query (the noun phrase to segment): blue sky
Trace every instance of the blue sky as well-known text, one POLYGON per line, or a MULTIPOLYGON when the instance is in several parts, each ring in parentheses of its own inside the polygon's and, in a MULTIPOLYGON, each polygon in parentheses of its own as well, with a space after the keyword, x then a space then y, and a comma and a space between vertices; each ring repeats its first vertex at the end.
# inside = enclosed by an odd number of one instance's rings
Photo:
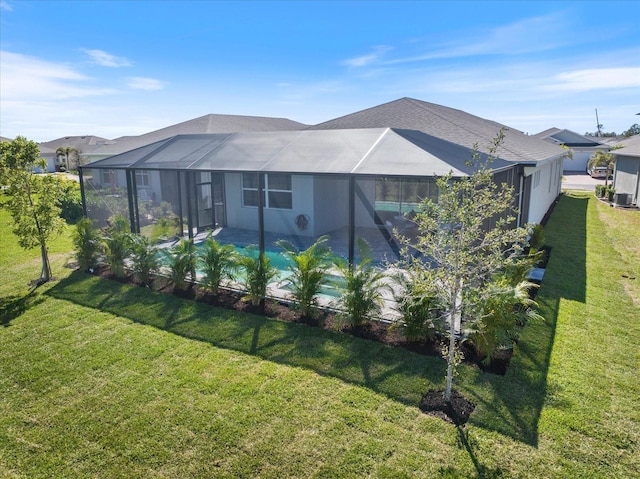
POLYGON ((95 135, 109 138, 140 134, 210 113, 282 117, 311 125, 406 96, 467 111, 532 134, 554 126, 581 132, 596 130, 595 108, 605 131, 621 132, 640 120, 640 1, 534 1, 461 2, 415 1, 304 2, 122 1, 34 1, 0 0, 0 135, 12 138, 19 134, 40 142, 70 135, 95 135))

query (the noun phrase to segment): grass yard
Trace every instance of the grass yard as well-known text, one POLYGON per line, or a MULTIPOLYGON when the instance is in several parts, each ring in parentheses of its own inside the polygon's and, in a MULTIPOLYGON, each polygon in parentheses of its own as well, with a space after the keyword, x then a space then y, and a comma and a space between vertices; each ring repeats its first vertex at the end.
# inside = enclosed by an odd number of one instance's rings
POLYGON ((52 263, 57 281, 29 292, 28 282, 39 275, 39 253, 22 251, 7 226, 7 211, 0 214, 0 478, 60 477, 149 478, 219 477, 237 478, 338 477, 632 478, 640 474, 640 381, 636 380, 640 359, 640 271, 640 213, 610 208, 589 194, 563 194, 544 233, 553 252, 538 299, 545 321, 527 326, 506 377, 496 376, 463 366, 456 387, 478 405, 464 430, 421 413, 416 404, 427 389, 444 385, 445 361, 322 330, 219 309, 80 273, 64 266, 71 261, 70 230, 51 245, 52 263))

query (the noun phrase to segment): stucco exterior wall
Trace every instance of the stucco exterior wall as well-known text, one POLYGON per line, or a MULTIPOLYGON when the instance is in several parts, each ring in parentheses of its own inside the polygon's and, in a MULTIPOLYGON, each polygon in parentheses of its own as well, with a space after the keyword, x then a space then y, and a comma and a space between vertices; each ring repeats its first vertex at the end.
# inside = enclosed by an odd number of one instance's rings
POLYGON ((555 200, 561 192, 562 178, 562 170, 563 158, 558 158, 542 165, 538 167, 529 167, 525 168, 525 175, 531 177, 531 186, 528 212, 528 216, 524 221, 528 223, 540 223, 555 200))
POLYGON ((618 156, 616 160, 614 183, 613 185, 616 193, 625 193, 633 195, 632 202, 633 204, 637 204, 640 193, 640 158, 636 157, 632 157, 618 156))
MULTIPOLYGON (((313 236, 315 229, 313 210, 314 187, 312 175, 292 175, 292 210, 264 208, 264 219, 265 231, 293 235, 313 236), (301 214, 306 214, 310 218, 306 229, 300 230, 296 224, 296 217, 301 214)), ((225 173, 225 198, 227 226, 247 229, 258 230, 258 211, 257 207, 244 206, 242 200, 242 173, 225 173)))
POLYGON ((348 226, 349 183, 348 178, 339 178, 331 176, 316 176, 314 179, 314 194, 313 217, 315 229, 314 232, 316 236, 327 234, 334 230, 348 226))

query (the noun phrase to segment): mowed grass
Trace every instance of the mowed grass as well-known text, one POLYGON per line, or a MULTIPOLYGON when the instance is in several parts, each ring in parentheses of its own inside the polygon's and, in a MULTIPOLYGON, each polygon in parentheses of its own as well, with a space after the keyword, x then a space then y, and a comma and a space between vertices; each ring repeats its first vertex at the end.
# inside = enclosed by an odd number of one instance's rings
POLYGON ((478 406, 464 430, 421 413, 416 405, 426 389, 443 386, 444 362, 335 333, 227 311, 78 273, 63 265, 71 262, 69 230, 51 245, 56 281, 30 292, 28 282, 39 275, 38 253, 21 251, 6 225, 9 216, 0 209, 0 380, 0 477, 235 477, 285 478, 290 477, 567 477, 635 478, 640 471, 640 383, 637 378, 640 331, 636 283, 640 214, 612 209, 586 194, 563 195, 546 229, 547 241, 554 249, 538 299, 545 322, 527 325, 507 376, 488 375, 463 366, 456 386, 478 406))

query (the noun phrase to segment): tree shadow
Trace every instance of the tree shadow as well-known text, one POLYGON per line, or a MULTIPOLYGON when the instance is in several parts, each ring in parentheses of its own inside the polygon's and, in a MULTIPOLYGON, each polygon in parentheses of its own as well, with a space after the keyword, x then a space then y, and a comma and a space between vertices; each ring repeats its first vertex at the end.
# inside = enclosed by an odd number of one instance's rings
MULTIPOLYGON (((458 438, 458 446, 465 449, 468 454, 475 469, 476 473, 475 477, 485 479, 496 479, 504 477, 502 469, 498 467, 494 468, 489 468, 481 462, 476 453, 477 445, 477 441, 470 437, 467 431, 461 426, 457 426, 458 438)), ((453 466, 439 468, 440 478, 453 479, 469 479, 469 475, 461 472, 453 466)))
POLYGON ((36 288, 31 288, 29 292, 23 295, 13 295, 0 298, 0 325, 7 327, 12 323, 10 322, 22 315, 28 309, 40 303, 45 299, 38 293, 36 288))
POLYGON ((205 342, 214 346, 244 353, 277 363, 309 369, 319 374, 338 378, 349 383, 365 386, 407 405, 417 405, 421 396, 428 388, 429 382, 439 384, 444 376, 445 364, 440 358, 425 356, 336 332, 300 324, 286 322, 217 307, 206 304, 119 283, 79 272, 74 272, 49 290, 46 294, 84 306, 115 314, 141 324, 149 325, 187 338, 205 342))

